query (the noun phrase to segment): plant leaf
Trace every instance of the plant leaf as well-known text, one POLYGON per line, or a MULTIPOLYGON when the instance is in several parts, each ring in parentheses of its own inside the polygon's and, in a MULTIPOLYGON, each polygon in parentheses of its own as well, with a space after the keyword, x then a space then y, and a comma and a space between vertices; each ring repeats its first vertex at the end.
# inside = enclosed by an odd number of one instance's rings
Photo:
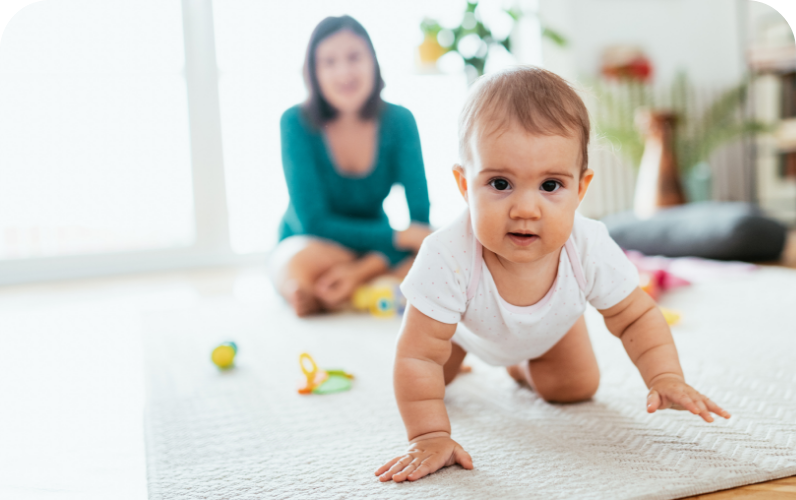
POLYGON ((560 47, 566 47, 569 43, 567 38, 559 32, 548 27, 544 26, 542 30, 542 37, 550 40, 554 43, 560 47))

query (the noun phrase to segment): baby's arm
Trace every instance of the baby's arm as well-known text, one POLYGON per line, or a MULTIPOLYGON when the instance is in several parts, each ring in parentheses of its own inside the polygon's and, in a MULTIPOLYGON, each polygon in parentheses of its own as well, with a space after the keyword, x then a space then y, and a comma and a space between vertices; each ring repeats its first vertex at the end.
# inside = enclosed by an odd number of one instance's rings
POLYGON ((659 409, 684 409, 701 416, 706 422, 713 422, 711 412, 726 418, 730 417, 729 413, 685 383, 676 348, 669 328, 662 314, 652 299, 641 288, 636 288, 630 295, 613 307, 600 311, 604 317, 606 325, 613 334, 621 339, 627 353, 638 369, 647 386, 650 390, 647 401, 648 412, 652 413, 659 409))
POLYGON ((382 481, 416 480, 443 467, 458 463, 468 470, 473 468, 471 457, 463 448, 450 438, 451 428, 444 402, 445 386, 443 368, 451 353, 451 341, 457 325, 442 323, 428 317, 408 304, 398 342, 394 370, 394 386, 397 403, 405 425, 410 445, 405 453, 387 462, 375 472, 382 481))

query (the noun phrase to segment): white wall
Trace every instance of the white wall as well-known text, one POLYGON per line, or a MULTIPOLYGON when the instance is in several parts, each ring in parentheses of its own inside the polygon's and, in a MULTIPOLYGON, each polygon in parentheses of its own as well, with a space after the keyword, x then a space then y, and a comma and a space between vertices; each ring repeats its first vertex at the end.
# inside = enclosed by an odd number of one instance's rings
POLYGON ((750 1, 748 4, 747 38, 749 45, 757 46, 774 47, 785 45, 792 45, 794 42, 794 35, 793 31, 786 20, 777 10, 770 6, 756 1, 750 1))
POLYGON ((599 70, 602 49, 612 44, 627 43, 638 45, 649 55, 654 65, 656 81, 669 81, 681 68, 686 70, 694 82, 712 86, 732 83, 742 75, 744 70, 741 41, 744 37, 740 22, 743 5, 735 0, 540 0, 540 11, 543 18, 550 26, 559 29, 570 41, 570 46, 562 51, 547 43, 544 50, 545 66, 571 79, 596 75, 599 70))

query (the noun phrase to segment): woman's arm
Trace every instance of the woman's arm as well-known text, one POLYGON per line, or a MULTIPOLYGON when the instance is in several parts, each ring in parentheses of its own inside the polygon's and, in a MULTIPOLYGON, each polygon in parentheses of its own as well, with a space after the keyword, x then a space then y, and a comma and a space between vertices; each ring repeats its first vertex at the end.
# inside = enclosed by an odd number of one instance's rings
POLYGON ((622 341, 624 347, 630 358, 636 366, 650 391, 648 398, 648 411, 651 413, 659 409, 671 408, 684 409, 701 416, 705 421, 712 422, 711 412, 729 419, 729 413, 722 409, 708 398, 686 384, 672 335, 663 315, 653 300, 644 291, 637 287, 630 295, 614 306, 600 311, 604 317, 607 328, 622 341))
POLYGON ((387 220, 372 221, 335 215, 331 213, 325 192, 328 187, 324 185, 318 173, 312 145, 307 132, 300 122, 297 109, 293 108, 282 115, 281 125, 282 162, 290 199, 305 233, 327 238, 338 242, 350 248, 361 251, 391 249, 393 245, 393 231, 387 220))

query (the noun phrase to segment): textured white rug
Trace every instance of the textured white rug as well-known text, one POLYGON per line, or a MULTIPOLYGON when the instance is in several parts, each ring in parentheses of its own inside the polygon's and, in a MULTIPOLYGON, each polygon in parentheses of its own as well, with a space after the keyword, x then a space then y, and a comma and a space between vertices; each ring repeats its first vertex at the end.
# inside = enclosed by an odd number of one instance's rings
MULTIPOLYGON (((796 271, 764 268, 757 273, 671 291, 662 304, 680 311, 684 318, 674 331, 688 381, 732 412, 733 419, 709 424, 687 413, 670 411, 649 415, 645 412, 646 389, 617 339, 609 335, 596 311, 589 311, 587 319, 603 374, 600 391, 592 402, 567 406, 551 406, 509 379, 505 372, 468 359, 475 369, 450 385, 446 398, 455 437, 472 454, 476 468, 471 472, 453 466, 414 483, 380 483, 373 473, 382 462, 403 450, 405 439, 391 389, 392 350, 399 322, 347 315, 308 320, 296 320, 274 296, 265 301, 255 293, 242 300, 229 297, 203 301, 200 307, 149 315, 144 326, 148 376, 147 443, 149 493, 151 499, 360 498, 544 498, 667 499, 713 491, 796 474, 796 271), (358 375, 352 392, 326 396, 299 396, 295 390, 300 374, 296 357, 306 349, 323 368, 342 367, 358 375), (212 346, 227 339, 239 343, 238 369, 220 374, 208 361, 212 346)), ((267 286, 257 277, 251 284, 254 289, 267 286)))

